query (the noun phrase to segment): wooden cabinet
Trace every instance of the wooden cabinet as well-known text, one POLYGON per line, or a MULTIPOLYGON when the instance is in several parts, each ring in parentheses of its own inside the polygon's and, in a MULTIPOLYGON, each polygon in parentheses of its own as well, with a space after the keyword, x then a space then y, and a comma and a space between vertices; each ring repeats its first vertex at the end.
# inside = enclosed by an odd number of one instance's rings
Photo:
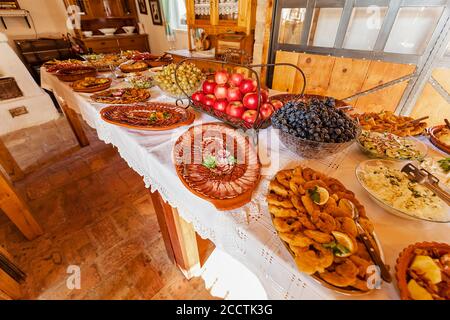
POLYGON ((145 37, 136 37, 118 38, 118 44, 121 50, 134 50, 145 51, 149 51, 148 48, 147 43, 148 43, 146 35, 145 37), (142 50, 142 48, 147 48, 147 50, 142 50))
POLYGON ((124 35, 123 26, 135 26, 137 31, 138 16, 135 0, 64 0, 66 7, 75 5, 78 6, 81 12, 81 22, 80 29, 75 29, 76 39, 78 43, 86 52, 105 53, 110 53, 130 50, 149 51, 148 36, 145 34, 140 34, 124 35), (117 29, 115 35, 106 37, 98 30, 102 28, 113 28, 117 29), (92 31, 95 37, 84 37, 82 31, 92 31))
POLYGON ((136 16, 136 7, 133 0, 64 0, 66 6, 73 5, 77 5, 80 9, 81 15, 81 19, 85 20, 103 18, 125 18, 132 17, 136 16))
MULTIPOLYGON (((122 26, 135 26, 137 31, 137 21, 138 23, 137 9, 134 0, 64 0, 66 7, 73 6, 77 6, 81 16, 80 25, 74 30, 77 38, 83 38, 83 34, 82 31, 92 31, 94 35, 103 35, 98 29, 107 28, 113 28, 117 29, 116 34, 123 34, 122 26)), ((70 11, 74 11, 72 8, 70 11)))
POLYGON ((111 53, 123 51, 128 50, 136 50, 144 52, 149 51, 148 40, 147 35, 139 35, 135 35, 125 36, 119 36, 96 38, 77 38, 77 42, 87 51, 91 51, 97 53, 111 53))
POLYGON ((208 33, 213 34, 228 32, 242 32, 249 34, 254 30, 256 18, 256 0, 212 0, 208 1, 202 0, 186 0, 187 8, 187 18, 188 24, 191 28, 196 27, 204 28, 208 33))
MULTIPOLYGON (((251 45, 246 47, 246 53, 250 56, 252 56, 253 43, 256 20, 256 0, 186 0, 187 10, 187 20, 189 35, 193 29, 203 29, 210 37, 212 47, 217 47, 217 35, 227 33, 239 33, 247 35, 250 39, 251 45)), ((194 47, 191 37, 189 37, 189 49, 193 51, 194 47)))

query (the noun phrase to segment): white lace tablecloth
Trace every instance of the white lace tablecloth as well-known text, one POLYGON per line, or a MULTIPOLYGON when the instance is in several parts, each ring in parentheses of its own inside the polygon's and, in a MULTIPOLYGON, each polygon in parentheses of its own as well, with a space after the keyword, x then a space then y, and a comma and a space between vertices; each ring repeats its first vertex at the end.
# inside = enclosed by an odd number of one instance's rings
MULTIPOLYGON (((164 200, 177 209, 181 216, 192 224, 201 237, 210 239, 215 245, 245 265, 259 278, 270 299, 344 299, 348 297, 325 288, 318 284, 310 277, 298 271, 293 260, 276 234, 271 221, 264 198, 269 181, 280 168, 291 167, 300 163, 322 171, 342 181, 348 189, 354 191, 358 198, 365 206, 368 214, 374 224, 383 249, 386 261, 393 271, 399 252, 414 242, 427 241, 450 242, 449 224, 428 223, 402 219, 387 213, 371 200, 356 180, 355 169, 359 162, 366 159, 357 149, 355 144, 345 152, 325 160, 303 160, 282 146, 274 129, 268 129, 260 131, 260 146, 269 150, 270 166, 263 169, 263 179, 254 194, 253 201, 244 207, 230 212, 221 212, 208 202, 197 197, 185 188, 177 176, 172 161, 172 147, 176 138, 185 131, 186 127, 164 132, 149 132, 132 130, 112 125, 101 120, 99 112, 105 105, 90 102, 89 95, 74 93, 68 84, 59 81, 56 77, 41 70, 42 87, 53 91, 59 100, 67 102, 69 106, 75 109, 91 127, 97 130, 98 137, 106 143, 110 143, 116 146, 122 158, 126 160, 130 167, 142 176, 147 187, 159 191, 164 200)), ((369 294, 357 297, 363 299, 399 299, 394 280, 392 284, 383 283, 380 289, 369 294)), ((173 102, 174 100, 163 95, 159 90, 153 88, 151 100, 173 102)), ((196 123, 218 121, 205 114, 197 114, 196 123)), ((125 85, 115 79, 113 85, 117 87, 125 85)))

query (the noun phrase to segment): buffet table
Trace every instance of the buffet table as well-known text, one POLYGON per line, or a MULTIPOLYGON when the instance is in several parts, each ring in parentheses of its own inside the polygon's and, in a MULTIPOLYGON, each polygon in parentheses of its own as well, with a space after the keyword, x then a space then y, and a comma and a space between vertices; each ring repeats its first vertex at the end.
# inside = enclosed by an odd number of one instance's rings
MULTIPOLYGON (((402 219, 386 212, 373 201, 358 183, 355 174, 356 165, 367 158, 353 145, 344 152, 324 160, 303 160, 285 148, 279 141, 275 129, 269 128, 261 131, 259 137, 260 145, 267 153, 267 158, 263 157, 262 179, 253 196, 252 202, 241 208, 228 212, 219 211, 210 203, 197 197, 185 188, 175 172, 172 160, 172 148, 175 141, 187 128, 183 127, 168 131, 152 132, 132 130, 108 124, 101 119, 99 112, 105 105, 91 102, 88 94, 80 94, 73 92, 69 85, 60 81, 43 69, 41 73, 43 87, 53 91, 59 100, 81 115, 84 120, 93 128, 97 130, 98 137, 106 143, 113 144, 132 169, 142 176, 147 187, 153 192, 158 191, 161 196, 171 207, 175 208, 182 221, 190 222, 197 233, 203 238, 211 240, 217 247, 226 252, 249 268, 259 279, 270 299, 344 299, 348 297, 325 288, 316 282, 309 276, 298 271, 293 259, 280 240, 273 227, 265 200, 266 191, 270 180, 279 169, 300 164, 321 171, 342 181, 346 187, 354 192, 361 203, 365 205, 367 213, 374 225, 384 253, 386 263, 390 265, 392 274, 398 254, 408 245, 421 241, 450 242, 449 224, 429 223, 402 219)), ((399 295, 394 280, 391 284, 383 283, 380 289, 358 297, 362 299, 398 299, 399 295)), ((165 96, 156 88, 151 88, 152 101, 174 102, 174 100, 165 96)), ((195 124, 218 121, 209 116, 197 113, 195 124)), ((125 86, 122 80, 113 80, 113 87, 125 86)), ((429 154, 438 153, 430 144, 429 154)))

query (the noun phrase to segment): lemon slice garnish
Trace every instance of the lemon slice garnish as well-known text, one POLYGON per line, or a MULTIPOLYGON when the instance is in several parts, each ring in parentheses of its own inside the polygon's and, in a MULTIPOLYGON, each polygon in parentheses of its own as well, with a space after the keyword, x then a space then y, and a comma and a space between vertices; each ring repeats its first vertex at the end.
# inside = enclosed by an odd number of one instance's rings
POLYGON ((337 249, 340 249, 335 252, 335 256, 342 257, 347 257, 354 253, 356 250, 356 245, 351 237, 344 233, 337 231, 333 231, 331 232, 335 239, 338 245, 337 249))
POLYGON ((317 188, 315 191, 319 194, 319 198, 320 200, 316 202, 315 200, 314 202, 319 205, 323 205, 326 204, 329 199, 329 194, 327 190, 325 188, 321 187, 317 187, 317 188))

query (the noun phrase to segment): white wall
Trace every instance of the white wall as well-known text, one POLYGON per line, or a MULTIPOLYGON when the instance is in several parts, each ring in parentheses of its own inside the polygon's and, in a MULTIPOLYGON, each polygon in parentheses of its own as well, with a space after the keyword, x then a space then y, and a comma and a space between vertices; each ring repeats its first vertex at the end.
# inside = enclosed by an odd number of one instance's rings
POLYGON ((14 46, 12 40, 17 39, 32 38, 50 36, 58 36, 67 33, 66 22, 67 16, 63 0, 18 0, 19 4, 21 8, 29 11, 31 16, 30 23, 32 27, 30 30, 23 18, 4 18, 8 28, 6 30, 0 23, 0 31, 8 36, 10 43, 14 46))
MULTIPOLYGON (((139 19, 144 25, 145 30, 149 37, 150 49, 152 53, 156 54, 160 54, 170 49, 170 44, 167 40, 165 32, 164 26, 153 25, 150 13, 147 15, 141 15, 138 8, 138 13, 139 19)), ((175 35, 175 49, 188 49, 188 35, 186 31, 176 30, 175 35)), ((147 8, 149 12, 149 10, 147 1, 147 8)))
POLYGON ((24 65, 20 61, 20 60, 9 44, 5 35, 0 32, 0 75, 10 76, 14 77, 24 96, 20 98, 0 101, 0 135, 13 131, 47 122, 60 117, 50 98, 35 82, 24 65), (12 117, 8 110, 21 106, 25 106, 29 113, 12 119, 12 117))

